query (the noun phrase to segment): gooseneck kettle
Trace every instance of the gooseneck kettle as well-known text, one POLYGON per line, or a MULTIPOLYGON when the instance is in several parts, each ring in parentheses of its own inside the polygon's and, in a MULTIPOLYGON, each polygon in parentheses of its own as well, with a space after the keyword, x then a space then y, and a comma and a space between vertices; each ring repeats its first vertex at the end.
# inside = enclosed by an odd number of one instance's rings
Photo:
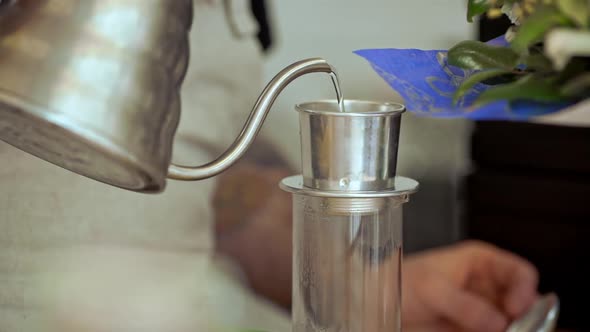
POLYGON ((232 145, 217 159, 204 165, 192 167, 171 165, 172 145, 180 115, 180 88, 188 67, 189 50, 188 35, 192 21, 192 0, 13 0, 0 2, 0 139, 18 148, 61 167, 111 185, 139 192, 158 192, 164 189, 167 178, 182 180, 197 180, 215 176, 230 166, 243 155, 253 141, 274 101, 283 88, 299 76, 315 72, 333 73, 332 67, 323 59, 308 59, 292 64, 279 73, 262 92, 241 132, 232 145))

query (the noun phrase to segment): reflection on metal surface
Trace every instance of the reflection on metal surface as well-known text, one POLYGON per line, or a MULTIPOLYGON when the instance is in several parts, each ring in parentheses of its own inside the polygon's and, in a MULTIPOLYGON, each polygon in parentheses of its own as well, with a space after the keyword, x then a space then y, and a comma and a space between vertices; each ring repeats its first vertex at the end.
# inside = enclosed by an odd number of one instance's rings
POLYGON ((180 115, 180 88, 187 70, 189 58, 188 34, 192 24, 192 0, 20 0, 10 2, 2 1, 0 12, 0 139, 36 156, 75 172, 112 185, 141 192, 163 191, 167 177, 182 180, 198 180, 214 176, 231 166, 251 145, 278 94, 293 80, 304 74, 318 72, 335 75, 333 68, 324 59, 307 59, 288 66, 273 79, 262 93, 240 135, 224 154, 210 163, 196 167, 170 166, 172 145, 180 115))
POLYGON ((187 35, 192 23, 192 0, 89 0, 85 1, 65 0, 19 0, 4 5, 0 11, 0 124, 0 138, 21 149, 55 164, 100 181, 124 188, 140 191, 157 191, 164 187, 163 171, 168 168, 173 135, 179 118, 179 101, 178 88, 186 71, 188 43, 187 35))
POLYGON ((554 332, 559 314, 559 300, 556 294, 551 293, 544 296, 539 299, 528 312, 519 319, 512 323, 506 332, 554 332))
POLYGON ((351 100, 344 100, 345 112, 341 112, 337 101, 321 101, 302 104, 295 106, 300 114, 302 161, 302 172, 306 186, 331 191, 355 191, 380 190, 392 188, 396 171, 401 115, 406 109, 400 104, 388 104, 351 100))

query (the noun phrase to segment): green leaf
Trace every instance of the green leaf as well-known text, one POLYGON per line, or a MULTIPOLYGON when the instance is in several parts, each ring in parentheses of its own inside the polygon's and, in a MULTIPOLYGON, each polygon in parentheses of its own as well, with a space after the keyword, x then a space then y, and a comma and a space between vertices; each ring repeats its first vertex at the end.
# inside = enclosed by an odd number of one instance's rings
POLYGON ((512 83, 521 77, 526 73, 524 72, 515 71, 508 74, 500 75, 502 76, 493 77, 482 82, 483 84, 490 85, 496 85, 512 83))
POLYGON ((564 100, 564 96, 560 93, 559 89, 547 81, 536 77, 532 75, 528 75, 523 78, 513 83, 498 86, 487 90, 478 97, 475 103, 479 105, 501 100, 510 101, 522 100, 542 102, 552 102, 564 100))
POLYGON ((459 87, 455 93, 453 99, 453 103, 457 104, 460 99, 465 95, 476 85, 492 78, 512 73, 510 71, 494 69, 493 70, 489 70, 476 73, 468 77, 459 87))
POLYGON ((526 65, 528 71, 528 69, 540 72, 549 72, 553 70, 553 66, 551 61, 543 54, 539 53, 531 54, 526 57, 523 64, 526 65))
POLYGON ((586 72, 571 80, 564 85, 561 90, 561 93, 567 96, 576 97, 590 97, 590 72, 586 72))
POLYGON ((573 58, 562 71, 561 71, 555 76, 556 84, 563 85, 579 76, 579 74, 590 71, 590 67, 586 61, 586 59, 580 58, 573 58))
POLYGON ((556 2, 557 6, 561 12, 567 16, 571 19, 577 24, 582 27, 588 27, 590 23, 590 3, 586 0, 560 0, 556 2))
POLYGON ((449 64, 455 66, 466 69, 475 70, 500 69, 511 70, 517 66, 519 61, 519 55, 507 47, 501 47, 491 46, 481 42, 475 41, 464 41, 449 50, 448 55, 448 60, 449 64))
POLYGON ((488 1, 486 0, 469 0, 468 5, 468 9, 467 18, 468 22, 472 23, 474 17, 481 15, 487 12, 487 10, 491 7, 488 1))
POLYGON ((511 43, 512 48, 517 52, 521 54, 525 53, 529 48, 531 46, 542 41, 546 33, 553 27, 561 25, 569 25, 570 21, 559 11, 554 7, 545 6, 538 9, 522 23, 511 43))

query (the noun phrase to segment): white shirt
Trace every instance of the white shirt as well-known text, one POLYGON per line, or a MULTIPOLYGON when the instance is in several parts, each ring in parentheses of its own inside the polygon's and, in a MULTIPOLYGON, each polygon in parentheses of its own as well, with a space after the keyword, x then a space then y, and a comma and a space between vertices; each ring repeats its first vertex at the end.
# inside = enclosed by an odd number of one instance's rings
MULTIPOLYGON (((237 280, 210 258, 213 248, 210 199, 215 180, 188 183, 169 181, 165 192, 158 195, 139 194, 111 187, 72 173, 22 152, 4 143, 0 143, 0 312, 0 332, 67 332, 71 331, 116 332, 150 332, 237 331, 241 328, 257 328, 275 332, 291 330, 288 318, 244 289, 237 280)), ((253 37, 256 31, 244 0, 231 1, 230 12, 227 16, 221 1, 195 1, 195 15, 191 36, 191 63, 183 88, 181 121, 175 144, 174 160, 183 164, 209 161, 227 147, 237 134, 260 91, 261 60, 258 47, 253 37)))

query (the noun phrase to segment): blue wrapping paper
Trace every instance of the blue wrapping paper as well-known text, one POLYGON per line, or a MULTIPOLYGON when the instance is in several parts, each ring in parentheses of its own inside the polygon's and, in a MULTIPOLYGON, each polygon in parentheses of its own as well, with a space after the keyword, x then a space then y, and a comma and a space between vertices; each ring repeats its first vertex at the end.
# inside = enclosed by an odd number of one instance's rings
MULTIPOLYGON (((448 65, 447 60, 447 51, 441 50, 395 49, 366 49, 355 51, 356 54, 366 59, 377 73, 396 91, 404 98, 408 110, 418 115, 443 118, 466 118, 476 120, 513 120, 520 121, 561 111, 572 105, 568 103, 557 103, 553 104, 530 102, 514 102, 498 101, 478 107, 472 105, 479 94, 491 87, 484 84, 477 85, 455 105, 453 101, 453 95, 462 82, 475 72, 448 65)), ((493 45, 506 45, 503 37, 487 42, 493 45)))

